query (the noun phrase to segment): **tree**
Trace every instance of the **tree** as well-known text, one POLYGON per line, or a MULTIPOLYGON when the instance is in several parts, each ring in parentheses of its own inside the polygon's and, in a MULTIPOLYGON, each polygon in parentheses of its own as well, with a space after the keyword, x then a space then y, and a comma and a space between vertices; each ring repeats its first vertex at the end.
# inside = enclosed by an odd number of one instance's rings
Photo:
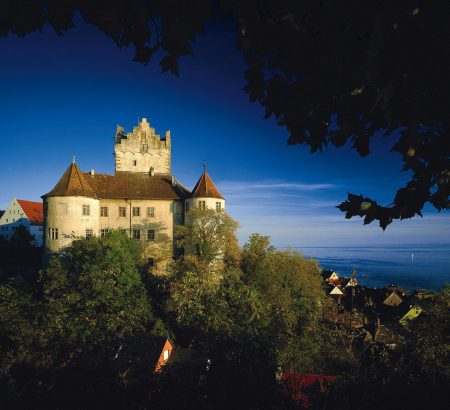
POLYGON ((11 407, 16 408, 42 407, 53 408, 77 408, 90 406, 127 407, 140 397, 134 390, 135 384, 148 383, 148 376, 153 370, 151 362, 146 362, 147 375, 142 370, 143 357, 136 357, 126 346, 143 343, 152 331, 155 320, 139 269, 139 250, 135 242, 120 231, 112 231, 104 237, 76 240, 60 254, 50 260, 48 267, 40 272, 38 280, 27 287, 22 282, 0 284, 0 343, 1 359, 0 364, 0 385, 5 391, 11 407))
MULTIPOLYGON (((34 246, 35 237, 29 233, 28 229, 24 225, 20 225, 15 228, 10 240, 2 238, 0 242, 0 266, 12 267, 31 268, 37 272, 41 265, 42 256, 41 253, 41 248, 34 246)), ((17 273, 14 274, 14 268, 10 273, 14 277, 17 273)))
MULTIPOLYGON (((221 10, 234 18, 239 38, 239 45, 247 64, 245 89, 249 94, 251 101, 257 101, 266 109, 266 119, 274 114, 280 126, 285 126, 290 134, 288 143, 308 145, 312 152, 320 151, 330 145, 340 147, 348 143, 363 156, 369 153, 371 140, 378 131, 392 139, 392 150, 400 154, 404 170, 411 173, 411 180, 398 191, 390 205, 384 206, 362 195, 349 194, 347 199, 338 206, 348 217, 362 216, 365 224, 378 220, 383 230, 394 219, 402 219, 420 215, 425 204, 429 203, 438 210, 449 209, 450 179, 450 124, 447 114, 450 58, 445 47, 437 46, 450 42, 450 32, 446 18, 450 12, 449 2, 438 1, 422 5, 412 0, 381 3, 373 0, 368 2, 323 0, 318 1, 276 0, 221 0, 221 10)), ((0 16, 0 37, 13 33, 22 36, 41 28, 47 23, 60 35, 74 26, 73 17, 78 11, 86 22, 93 24, 114 40, 118 47, 133 45, 136 51, 135 60, 147 64, 155 54, 162 55, 160 62, 162 70, 178 74, 180 57, 192 54, 191 43, 210 17, 213 1, 151 0, 118 0, 107 2, 102 0, 59 2, 51 0, 32 0, 25 2, 3 1, 0 16)))
POLYGON ((138 269, 139 251, 134 241, 129 239, 120 231, 112 231, 102 238, 79 239, 73 242, 61 256, 50 260, 48 268, 42 271, 39 282, 44 305, 54 327, 54 334, 65 343, 69 342, 73 346, 92 346, 98 344, 107 344, 146 329, 152 320, 152 315, 143 283, 138 269))
POLYGON ((191 208, 185 225, 177 226, 175 231, 177 239, 176 244, 184 249, 185 254, 196 254, 200 260, 210 264, 214 262, 218 262, 223 256, 231 264, 236 264, 239 259, 239 250, 237 245, 236 232, 239 224, 235 221, 222 210, 219 211, 207 208, 203 209, 196 207, 191 208))
POLYGON ((319 267, 316 260, 306 259, 299 252, 291 251, 277 251, 270 244, 269 238, 258 234, 253 234, 244 246, 242 261, 243 277, 244 281, 256 288, 265 307, 264 315, 267 328, 266 333, 268 338, 275 343, 273 348, 277 353, 277 365, 285 367, 294 366, 306 360, 301 358, 303 348, 318 330, 321 308, 321 302, 324 297, 319 267))

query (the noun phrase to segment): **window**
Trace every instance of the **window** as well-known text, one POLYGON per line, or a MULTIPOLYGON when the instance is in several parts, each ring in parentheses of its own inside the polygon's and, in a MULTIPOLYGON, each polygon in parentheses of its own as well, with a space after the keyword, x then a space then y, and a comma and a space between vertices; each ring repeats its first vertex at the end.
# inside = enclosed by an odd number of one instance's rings
POLYGON ((126 217, 126 207, 119 207, 119 217, 126 217))
POLYGON ((137 166, 137 160, 133 160, 132 163, 133 166, 137 166))
POLYGON ((86 238, 92 238, 93 236, 93 229, 89 228, 87 228, 86 231, 86 238))
POLYGON ((141 144, 140 151, 140 152, 144 153, 148 151, 148 144, 141 144))
POLYGON ((101 237, 104 237, 109 231, 109 229, 101 229, 101 237))
POLYGON ((140 207, 133 207, 132 210, 132 214, 134 217, 139 216, 140 216, 140 207))
POLYGON ((101 207, 100 210, 100 216, 103 217, 108 217, 108 207, 101 207))
POLYGON ((90 205, 82 205, 82 215, 85 216, 89 216, 90 214, 90 205))
POLYGON ((155 266, 155 263, 154 258, 148 258, 148 266, 151 267, 155 266))
POLYGON ((216 209, 217 211, 221 210, 221 202, 216 202, 216 209))
POLYGON ((189 211, 189 202, 186 202, 185 205, 185 212, 188 213, 189 211))
POLYGON ((198 201, 198 207, 201 209, 205 209, 206 207, 206 201, 202 200, 198 201))
POLYGON ((133 229, 133 238, 137 240, 140 240, 141 233, 140 229, 133 229))
POLYGON ((147 230, 147 240, 155 240, 155 231, 154 229, 151 229, 147 230))
POLYGON ((53 240, 57 240, 58 238, 58 228, 50 228, 48 229, 49 233, 49 238, 53 240))
POLYGON ((163 357, 164 361, 168 360, 169 356, 169 350, 164 350, 163 355, 163 357))
POLYGON ((147 210, 147 216, 150 217, 155 217, 155 208, 153 207, 148 207, 147 210))

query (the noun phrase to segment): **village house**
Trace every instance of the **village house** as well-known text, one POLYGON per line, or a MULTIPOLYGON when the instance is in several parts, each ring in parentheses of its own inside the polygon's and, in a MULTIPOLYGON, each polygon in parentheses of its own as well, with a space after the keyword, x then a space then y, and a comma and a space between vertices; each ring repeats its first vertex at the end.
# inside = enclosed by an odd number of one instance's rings
POLYGON ((41 202, 37 202, 13 198, 6 209, 0 217, 0 238, 11 239, 16 229, 21 225, 25 227, 34 238, 33 245, 38 247, 42 246, 43 240, 43 206, 41 202))

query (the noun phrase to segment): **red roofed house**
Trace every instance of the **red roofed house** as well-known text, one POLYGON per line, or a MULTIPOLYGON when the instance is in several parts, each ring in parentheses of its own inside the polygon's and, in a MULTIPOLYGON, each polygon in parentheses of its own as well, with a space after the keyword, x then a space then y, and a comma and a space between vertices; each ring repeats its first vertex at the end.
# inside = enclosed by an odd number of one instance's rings
POLYGON ((50 254, 70 245, 74 238, 81 237, 103 236, 111 229, 121 229, 131 238, 142 242, 148 249, 148 263, 154 273, 165 273, 164 263, 171 259, 177 251, 175 247, 165 257, 153 255, 151 244, 164 236, 168 237, 173 243, 174 226, 184 224, 190 207, 211 208, 222 211, 225 207, 225 200, 215 186, 208 174, 204 171, 192 192, 178 182, 171 172, 171 138, 170 131, 166 131, 164 138, 157 134, 144 117, 131 132, 125 133, 123 128, 118 126, 116 131, 114 152, 115 156, 115 175, 98 174, 93 171, 82 173, 74 159, 53 189, 42 197, 44 201, 45 251, 50 254))
POLYGON ((15 229, 20 225, 25 226, 34 238, 34 246, 41 246, 43 242, 43 205, 41 202, 37 202, 13 198, 1 217, 0 218, 0 237, 7 239, 11 239, 15 229))
POLYGON ((281 379, 284 384, 284 393, 290 396, 292 400, 298 403, 304 408, 308 408, 310 405, 310 395, 314 395, 318 393, 325 393, 329 385, 335 382, 336 376, 328 376, 317 374, 300 374, 290 371, 290 372, 281 372, 281 379))

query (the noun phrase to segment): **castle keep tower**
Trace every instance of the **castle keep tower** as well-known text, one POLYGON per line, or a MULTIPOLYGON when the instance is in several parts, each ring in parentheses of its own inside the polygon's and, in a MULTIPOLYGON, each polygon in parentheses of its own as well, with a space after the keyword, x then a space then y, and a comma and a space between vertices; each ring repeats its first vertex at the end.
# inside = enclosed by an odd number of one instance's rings
POLYGON ((125 134, 123 127, 117 126, 114 151, 115 157, 115 173, 127 172, 142 173, 153 175, 158 174, 171 174, 171 144, 170 131, 166 131, 164 139, 155 133, 155 129, 151 127, 146 118, 142 118, 141 122, 133 128, 133 131, 125 134))

